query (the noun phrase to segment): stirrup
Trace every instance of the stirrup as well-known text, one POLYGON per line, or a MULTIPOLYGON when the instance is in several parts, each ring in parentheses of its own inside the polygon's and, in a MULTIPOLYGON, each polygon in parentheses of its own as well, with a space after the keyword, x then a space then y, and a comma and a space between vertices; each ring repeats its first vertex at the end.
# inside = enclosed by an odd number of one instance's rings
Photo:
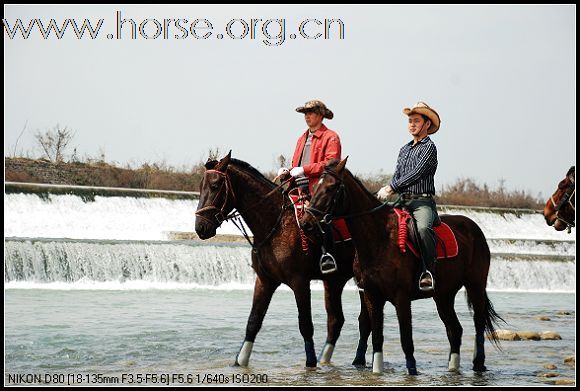
POLYGON ((334 272, 337 270, 337 264, 332 254, 328 253, 323 253, 320 259, 320 269, 322 274, 326 274, 334 272), (326 269, 322 267, 327 265, 331 265, 331 267, 326 269))
POLYGON ((427 270, 423 273, 422 273, 419 279, 419 290, 424 291, 430 291, 434 290, 435 282, 435 281, 432 274, 429 270, 427 270), (431 286, 427 286, 423 287, 421 285, 421 281, 424 277, 427 273, 431 278, 431 286))

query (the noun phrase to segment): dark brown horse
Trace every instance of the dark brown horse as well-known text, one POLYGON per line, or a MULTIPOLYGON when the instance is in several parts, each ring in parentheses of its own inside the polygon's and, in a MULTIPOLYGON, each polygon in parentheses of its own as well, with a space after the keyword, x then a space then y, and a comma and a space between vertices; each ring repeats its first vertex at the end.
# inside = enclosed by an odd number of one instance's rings
POLYGON ((473 367, 475 371, 485 371, 484 332, 488 331, 497 345, 498 341, 494 331, 494 324, 503 319, 495 312, 486 292, 486 285, 490 261, 490 252, 484 235, 476 223, 466 217, 450 215, 442 216, 442 221, 449 225, 455 233, 460 250, 456 257, 444 259, 437 262, 435 272, 436 288, 430 292, 420 292, 417 283, 421 269, 419 259, 409 252, 401 253, 397 243, 397 219, 392 207, 381 203, 345 168, 346 159, 339 163, 333 162, 328 165, 317 186, 307 212, 300 221, 304 230, 313 232, 320 218, 327 220, 332 216, 343 215, 355 244, 358 254, 355 264, 355 277, 359 288, 364 289, 364 298, 371 318, 373 353, 373 372, 379 373, 383 371, 383 310, 385 302, 389 301, 395 306, 399 324, 402 347, 406 358, 406 365, 409 374, 417 374, 412 335, 411 312, 411 300, 433 297, 440 317, 445 325, 451 349, 448 364, 449 370, 458 370, 461 340, 463 330, 454 309, 455 296, 463 285, 466 289, 469 307, 473 309, 476 334, 473 367))
MULTIPOLYGON (((331 274, 322 274, 319 267, 321 252, 320 245, 310 245, 307 255, 303 250, 300 230, 290 201, 280 188, 247 163, 231 158, 230 153, 220 161, 207 161, 205 174, 200 186, 200 196, 196 217, 196 231, 201 239, 213 238, 217 229, 235 207, 253 234, 252 253, 252 267, 256 273, 253 303, 247 324, 245 340, 236 358, 236 365, 247 366, 255 338, 261 326, 273 294, 281 283, 288 285, 293 290, 298 309, 299 328, 305 343, 306 367, 315 367, 317 363, 313 340, 310 281, 314 279, 323 280, 327 315, 327 339, 320 357, 320 363, 328 363, 344 322, 341 299, 342 292, 346 283, 353 275, 353 262, 355 251, 351 241, 336 244, 334 253, 339 270, 331 274)), ((353 365, 364 365, 367 339, 370 333, 370 323, 361 293, 361 313, 358 320, 362 338, 353 365)))
POLYGON ((568 233, 571 233, 571 228, 575 226, 575 166, 572 166, 568 171, 565 178, 559 183, 557 189, 546 203, 543 213, 548 225, 553 226, 557 231, 561 231, 567 229, 568 233))

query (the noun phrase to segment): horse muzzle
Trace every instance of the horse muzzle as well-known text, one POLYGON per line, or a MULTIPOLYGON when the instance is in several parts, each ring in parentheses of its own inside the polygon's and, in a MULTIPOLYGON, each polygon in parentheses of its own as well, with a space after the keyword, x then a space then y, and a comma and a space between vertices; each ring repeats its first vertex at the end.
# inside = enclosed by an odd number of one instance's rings
POLYGON ((568 227, 569 226, 557 218, 552 224, 556 231, 563 231, 567 229, 568 227))
POLYGON ((200 239, 205 240, 214 237, 216 234, 217 228, 218 227, 206 221, 201 220, 203 221, 197 221, 195 225, 195 230, 197 234, 200 239))

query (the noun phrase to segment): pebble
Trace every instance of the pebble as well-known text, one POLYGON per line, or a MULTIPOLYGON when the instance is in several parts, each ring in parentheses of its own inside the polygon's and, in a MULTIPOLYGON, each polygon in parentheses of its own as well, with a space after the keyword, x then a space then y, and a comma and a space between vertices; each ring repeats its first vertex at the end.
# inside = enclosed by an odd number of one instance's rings
POLYGON ((569 356, 564 359, 564 363, 568 365, 575 366, 575 355, 573 356, 569 356))
POLYGON ((559 379, 555 380, 554 384, 557 385, 566 385, 575 384, 575 380, 573 379, 563 378, 565 379, 559 379))

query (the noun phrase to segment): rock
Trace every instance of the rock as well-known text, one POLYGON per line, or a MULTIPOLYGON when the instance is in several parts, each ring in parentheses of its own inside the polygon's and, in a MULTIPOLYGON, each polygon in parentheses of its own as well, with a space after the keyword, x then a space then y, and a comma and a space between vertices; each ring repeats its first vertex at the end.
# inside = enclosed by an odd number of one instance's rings
POLYGON ((562 339, 559 333, 558 333, 551 331, 544 331, 539 333, 541 341, 542 340, 560 340, 562 339))
POLYGON ((535 318, 536 320, 545 321, 551 321, 551 319, 547 316, 536 316, 535 318))
POLYGON ((553 373, 539 373, 538 372, 537 377, 547 377, 545 378, 556 377, 560 375, 556 373, 555 373, 551 372, 553 373))
MULTIPOLYGON (((518 331, 506 330, 500 329, 495 331, 495 336, 500 340, 510 341, 525 340, 560 340, 562 339, 559 333, 551 331, 536 332, 534 331, 518 331)), ((490 338, 490 335, 487 336, 490 338)))
POLYGON ((539 333, 538 332, 530 331, 520 331, 516 334, 523 340, 540 340, 541 338, 539 333))
POLYGON ((554 364, 545 364, 542 366, 546 369, 551 370, 556 370, 557 368, 558 367, 554 364))
POLYGON ((575 380, 573 379, 563 378, 565 379, 559 379, 555 380, 554 384, 557 385, 564 385, 575 384, 575 380))
MULTIPOLYGON (((499 340, 514 341, 519 340, 521 339, 515 331, 498 329, 500 330, 495 330, 494 334, 499 340)), ((490 338, 489 334, 487 338, 490 338)))
POLYGON ((569 356, 564 359, 564 363, 567 365, 575 366, 575 355, 573 356, 569 356))
POLYGON ((563 310, 559 310, 558 312, 557 310, 557 315, 571 315, 571 312, 569 311, 563 310))

